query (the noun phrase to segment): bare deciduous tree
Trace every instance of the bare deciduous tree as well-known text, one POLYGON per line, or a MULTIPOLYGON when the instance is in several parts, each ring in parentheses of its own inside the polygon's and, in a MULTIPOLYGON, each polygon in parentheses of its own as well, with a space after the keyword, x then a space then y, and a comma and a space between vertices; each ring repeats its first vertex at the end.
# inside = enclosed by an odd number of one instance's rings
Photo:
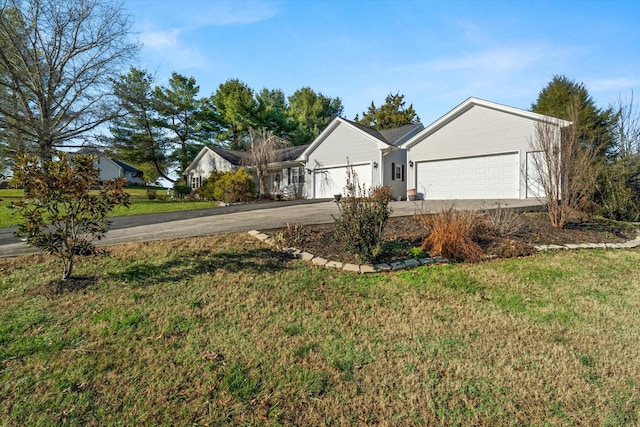
POLYGON ((249 130, 249 144, 245 161, 245 166, 255 167, 256 174, 258 180, 260 197, 265 197, 269 192, 268 185, 269 169, 269 165, 277 161, 277 151, 289 145, 287 141, 273 134, 265 128, 258 130, 251 128, 249 130))
POLYGON ((634 94, 632 90, 630 96, 624 100, 620 95, 614 104, 610 108, 616 113, 616 119, 613 125, 615 156, 619 158, 623 158, 640 155, 640 111, 634 101, 634 94))
POLYGON ((79 138, 115 116, 118 110, 117 103, 111 92, 111 78, 117 76, 136 55, 139 46, 129 39, 131 23, 121 4, 105 0, 0 0, 0 39, 3 43, 0 53, 0 90, 11 94, 17 101, 15 106, 0 102, 0 126, 37 144, 39 157, 50 160, 54 149, 67 141, 79 138))
POLYGON ((562 121, 540 121, 535 124, 535 135, 530 141, 530 148, 536 154, 531 157, 539 186, 542 191, 542 197, 546 205, 551 225, 557 228, 563 228, 567 222, 571 213, 580 207, 594 191, 597 174, 594 147, 587 141, 581 141, 578 134, 579 124, 579 110, 576 103, 570 108, 571 123, 565 127, 561 126, 562 121))

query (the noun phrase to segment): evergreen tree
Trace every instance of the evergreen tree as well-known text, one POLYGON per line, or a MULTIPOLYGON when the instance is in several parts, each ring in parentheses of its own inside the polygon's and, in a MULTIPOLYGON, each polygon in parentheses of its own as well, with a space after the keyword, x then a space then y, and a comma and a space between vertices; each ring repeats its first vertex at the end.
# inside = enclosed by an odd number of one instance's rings
POLYGON ((214 109, 220 129, 215 136, 216 140, 232 149, 243 149, 245 141, 248 137, 249 129, 253 127, 256 121, 257 103, 255 99, 253 90, 244 83, 238 79, 230 79, 224 83, 220 84, 217 90, 210 98, 210 102, 214 109))
POLYGON ((167 155, 170 151, 171 141, 163 135, 162 127, 163 123, 158 118, 154 96, 154 77, 145 70, 131 68, 129 72, 114 82, 114 93, 118 98, 124 114, 112 121, 110 129, 112 136, 109 141, 112 149, 118 156, 135 165, 152 164, 159 176, 171 181, 169 168, 170 162, 167 155))
POLYGON ((412 104, 405 108, 404 96, 398 93, 394 94, 390 93, 386 98, 384 104, 377 108, 373 101, 366 112, 362 112, 362 120, 357 114, 353 121, 377 130, 381 130, 394 128, 409 124, 414 124, 419 122, 420 120, 415 111, 412 104))
POLYGON ((174 145, 170 154, 170 158, 178 162, 180 171, 185 169, 201 149, 203 145, 200 143, 202 128, 199 123, 200 118, 199 111, 202 103, 197 99, 199 87, 193 77, 186 77, 174 72, 169 81, 169 87, 155 87, 153 94, 153 103, 159 119, 159 125, 170 133, 170 138, 174 145))
POLYGON ((330 98, 314 91, 308 87, 303 87, 295 92, 288 98, 289 102, 289 115, 296 125, 290 136, 290 142, 294 145, 301 145, 309 143, 315 139, 324 128, 334 119, 342 115, 344 107, 340 98, 330 98))
POLYGON ((612 109, 601 109, 596 106, 587 89, 583 83, 579 83, 564 76, 556 75, 546 87, 542 89, 535 103, 530 108, 534 112, 566 120, 570 120, 572 108, 577 105, 580 125, 577 130, 579 140, 584 144, 593 145, 598 155, 603 156, 610 153, 614 142, 613 135, 613 126, 616 119, 612 109))

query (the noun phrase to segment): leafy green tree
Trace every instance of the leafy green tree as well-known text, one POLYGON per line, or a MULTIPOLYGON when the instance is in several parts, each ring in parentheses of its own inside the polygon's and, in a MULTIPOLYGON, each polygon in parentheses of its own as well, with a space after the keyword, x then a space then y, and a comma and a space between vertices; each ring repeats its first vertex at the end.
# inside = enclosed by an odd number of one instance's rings
POLYGON ((24 199, 13 204, 15 211, 22 219, 15 235, 26 238, 27 245, 38 247, 44 252, 55 255, 62 260, 63 268, 59 291, 62 284, 72 275, 75 257, 79 255, 96 254, 96 249, 93 243, 105 235, 109 225, 106 217, 114 207, 121 205, 129 206, 129 195, 124 190, 127 181, 123 178, 107 181, 97 193, 88 191, 100 185, 99 172, 94 165, 94 158, 90 156, 75 156, 70 159, 64 154, 57 160, 43 163, 36 157, 18 156, 14 169, 14 175, 24 186, 26 195, 24 199))
POLYGON ((215 135, 216 139, 227 146, 232 149, 238 150, 244 148, 244 141, 248 136, 249 128, 254 126, 256 114, 257 106, 253 90, 240 80, 236 79, 231 79, 221 84, 212 96, 210 100, 216 114, 216 118, 220 126, 220 131, 215 135))
POLYGON ((36 143, 41 161, 51 161, 55 149, 68 141, 82 137, 113 118, 118 113, 118 105, 111 91, 111 79, 137 55, 138 45, 132 42, 130 36, 131 21, 125 13, 122 5, 105 0, 3 0, 0 12, 0 40, 2 44, 0 51, 0 88, 17 100, 14 105, 0 102, 0 128, 7 129, 24 140, 36 143))
POLYGON ((404 96, 398 93, 394 94, 390 93, 385 99, 385 103, 378 108, 373 101, 366 112, 362 112, 362 120, 357 114, 354 120, 355 122, 377 130, 381 130, 394 128, 409 124, 414 124, 419 122, 420 120, 415 111, 412 104, 405 108, 404 96))
POLYGON ((288 107, 285 95, 282 90, 278 89, 272 90, 264 88, 255 95, 257 105, 257 109, 254 121, 257 129, 266 128, 276 136, 281 138, 288 139, 289 133, 295 128, 295 124, 290 118, 288 114, 288 107))
POLYGON ((109 129, 112 135, 109 142, 114 152, 125 160, 137 165, 152 164, 159 176, 172 182, 174 181, 169 176, 170 161, 167 155, 171 147, 171 141, 166 138, 162 131, 161 123, 158 117, 154 97, 154 77, 145 70, 131 68, 129 72, 121 76, 113 84, 113 90, 119 101, 124 114, 113 120, 109 129))
POLYGON ((169 87, 155 87, 153 92, 154 104, 158 115, 160 126, 170 132, 172 141, 176 145, 170 157, 178 161, 180 170, 184 170, 201 149, 203 145, 199 142, 200 134, 199 118, 198 114, 201 104, 197 97, 199 89, 194 78, 184 76, 174 72, 169 80, 169 87))
POLYGON ((309 143, 314 140, 325 127, 334 119, 342 115, 344 108, 340 98, 331 98, 315 92, 310 87, 304 87, 295 91, 293 95, 289 96, 289 114, 292 120, 296 123, 296 128, 290 133, 290 142, 294 145, 301 145, 309 143))
POLYGON ((530 107, 533 112, 570 121, 574 105, 578 104, 578 117, 580 125, 577 131, 577 138, 583 144, 589 144, 595 148, 597 155, 602 156, 611 153, 613 142, 613 126, 615 119, 615 114, 611 108, 605 109, 598 108, 589 94, 587 89, 583 83, 579 83, 564 76, 556 75, 546 87, 541 90, 535 103, 530 107))

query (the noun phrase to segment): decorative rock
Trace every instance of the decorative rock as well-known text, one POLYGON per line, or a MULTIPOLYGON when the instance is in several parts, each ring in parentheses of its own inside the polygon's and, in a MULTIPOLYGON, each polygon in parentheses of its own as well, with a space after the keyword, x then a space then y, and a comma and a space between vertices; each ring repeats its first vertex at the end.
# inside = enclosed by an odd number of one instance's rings
POLYGON ((408 267, 413 267, 420 266, 421 264, 419 260, 415 259, 408 259, 404 261, 405 266, 408 267))
POLYGON ((390 264, 391 269, 394 270, 399 270, 405 268, 405 263, 402 261, 398 261, 390 264))
POLYGON ((444 258, 440 256, 435 256, 437 257, 433 257, 434 262, 440 263, 441 262, 445 262, 445 258, 444 258))
POLYGON ((317 257, 316 257, 312 259, 312 263, 315 265, 321 266, 325 266, 327 264, 327 260, 323 258, 317 257))
POLYGON ((555 245, 551 244, 553 245, 547 245, 547 248, 552 250, 561 249, 568 249, 566 248, 568 247, 559 245, 555 245))
POLYGON ((565 247, 569 249, 576 249, 581 248, 581 245, 573 244, 566 244, 565 247))
POLYGON ((377 271, 391 271, 392 269, 392 268, 389 264, 383 263, 379 264, 378 264, 374 267, 376 270, 377 271))
POLYGON ((422 265, 427 265, 431 264, 435 262, 432 258, 422 258, 419 260, 422 265))
POLYGON ((341 269, 343 265, 343 263, 336 261, 330 261, 326 263, 325 266, 330 267, 341 269))
POLYGON ((306 252, 301 252, 300 254, 300 258, 304 260, 309 261, 313 259, 314 257, 314 255, 310 253, 306 252))
POLYGON ((265 243, 271 246, 272 245, 275 243, 273 239, 269 237, 268 238, 264 240, 264 244, 265 243))
POLYGON ((349 263, 345 263, 342 268, 345 271, 356 272, 360 273, 360 269, 359 265, 357 265, 349 263))
POLYGON ((263 233, 258 233, 260 234, 255 235, 255 237, 262 241, 264 241, 270 237, 268 235, 263 233))
POLYGON ((251 230, 247 233, 252 236, 256 236, 256 235, 260 234, 260 232, 256 230, 251 230))
POLYGON ((360 272, 363 273, 372 273, 376 272, 376 270, 373 266, 369 265, 360 265, 360 272))

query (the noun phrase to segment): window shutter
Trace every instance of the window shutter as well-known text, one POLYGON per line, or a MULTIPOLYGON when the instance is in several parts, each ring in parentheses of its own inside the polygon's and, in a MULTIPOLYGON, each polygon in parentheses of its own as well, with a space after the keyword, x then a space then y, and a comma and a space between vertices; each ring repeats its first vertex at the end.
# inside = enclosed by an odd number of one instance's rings
POLYGON ((403 163, 402 168, 402 182, 406 181, 405 180, 405 166, 403 163))
POLYGON ((391 167, 392 171, 391 176, 392 176, 392 180, 395 180, 395 163, 392 163, 391 167))

